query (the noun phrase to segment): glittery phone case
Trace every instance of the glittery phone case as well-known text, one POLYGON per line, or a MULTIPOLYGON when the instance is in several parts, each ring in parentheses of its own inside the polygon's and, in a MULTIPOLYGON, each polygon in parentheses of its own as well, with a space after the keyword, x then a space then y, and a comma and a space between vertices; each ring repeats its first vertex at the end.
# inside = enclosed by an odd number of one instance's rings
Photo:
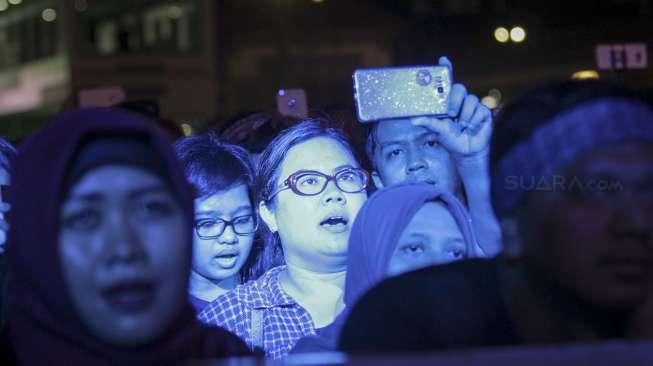
POLYGON ((353 75, 354 89, 354 96, 358 118, 361 123, 374 122, 382 119, 401 118, 428 115, 443 115, 447 113, 447 104, 451 86, 451 80, 448 68, 440 66, 410 66, 408 67, 398 67, 355 70, 353 75))

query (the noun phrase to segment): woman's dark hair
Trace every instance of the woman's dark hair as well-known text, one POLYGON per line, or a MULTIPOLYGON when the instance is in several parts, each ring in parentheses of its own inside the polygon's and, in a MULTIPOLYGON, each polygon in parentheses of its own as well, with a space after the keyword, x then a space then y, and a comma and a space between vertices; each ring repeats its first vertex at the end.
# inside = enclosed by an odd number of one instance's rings
MULTIPOLYGON (((331 127, 328 121, 321 119, 308 118, 293 126, 281 132, 266 148, 262 153, 257 167, 256 192, 256 202, 266 202, 267 207, 274 207, 274 202, 276 198, 269 200, 271 193, 276 190, 279 178, 279 169, 289 150, 293 147, 311 139, 321 137, 330 138, 338 142, 351 153, 354 158, 359 161, 354 150, 342 131, 331 127)), ((271 268, 285 263, 281 244, 277 234, 270 231, 266 225, 261 225, 261 232, 263 240, 263 250, 259 258, 259 270, 263 272, 271 268)))
MULTIPOLYGON (((243 147, 222 141, 215 132, 210 131, 179 139, 175 144, 175 150, 180 161, 186 177, 192 188, 196 198, 204 198, 225 191, 242 184, 246 185, 252 206, 256 211, 256 202, 254 194, 254 171, 249 154, 243 147)), ((261 249, 260 240, 256 234, 249 257, 239 272, 241 282, 256 278, 256 273, 252 272, 257 254, 261 249)))

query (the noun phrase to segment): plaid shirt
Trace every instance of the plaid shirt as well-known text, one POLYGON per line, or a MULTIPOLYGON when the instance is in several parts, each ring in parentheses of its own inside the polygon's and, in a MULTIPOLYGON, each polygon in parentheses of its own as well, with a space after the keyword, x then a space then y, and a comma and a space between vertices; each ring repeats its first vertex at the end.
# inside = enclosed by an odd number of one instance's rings
POLYGON ((279 281, 279 275, 286 267, 280 266, 269 270, 258 279, 238 286, 233 290, 219 297, 204 308, 198 317, 202 322, 222 327, 236 334, 252 348, 254 339, 252 332, 252 309, 263 309, 262 323, 263 333, 263 347, 267 357, 278 358, 286 356, 300 338, 316 334, 312 319, 308 312, 291 297, 282 290, 279 281))

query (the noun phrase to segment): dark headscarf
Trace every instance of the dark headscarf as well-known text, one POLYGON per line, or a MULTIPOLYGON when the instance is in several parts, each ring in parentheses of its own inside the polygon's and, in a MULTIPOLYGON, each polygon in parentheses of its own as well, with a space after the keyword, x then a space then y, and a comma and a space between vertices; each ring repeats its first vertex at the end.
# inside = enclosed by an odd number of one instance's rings
MULTIPOLYGON (((120 348, 101 342, 86 329, 76 311, 64 280, 58 253, 59 213, 64 194, 80 175, 96 166, 113 162, 150 166, 151 170, 165 177, 184 212, 188 243, 192 245, 193 200, 168 138, 158 131, 151 122, 142 117, 121 110, 93 108, 73 111, 63 115, 24 142, 15 161, 10 195, 12 228, 7 253, 9 264, 9 279, 7 316, 8 338, 16 360, 22 364, 40 364, 63 361, 67 364, 167 364, 190 358, 221 357, 247 353, 246 346, 230 333, 218 328, 205 328, 196 321, 193 308, 187 303, 166 332, 154 341, 146 345, 132 348, 120 348), (154 155, 141 159, 134 157, 125 162, 125 154, 110 155, 116 152, 105 142, 123 136, 120 143, 127 144, 138 150, 130 141, 138 140, 154 155)), ((190 249, 186 260, 190 269, 190 249)))

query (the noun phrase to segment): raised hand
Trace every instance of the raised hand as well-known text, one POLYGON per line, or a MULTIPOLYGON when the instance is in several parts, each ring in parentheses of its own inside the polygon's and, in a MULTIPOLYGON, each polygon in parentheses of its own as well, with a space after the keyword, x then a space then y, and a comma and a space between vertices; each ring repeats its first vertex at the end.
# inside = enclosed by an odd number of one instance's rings
MULTIPOLYGON (((476 96, 468 93, 464 85, 460 84, 453 84, 450 92, 447 116, 441 117, 424 116, 412 118, 410 122, 415 125, 424 127, 436 133, 441 144, 452 154, 466 157, 480 153, 486 153, 492 133, 492 115, 490 110, 482 104, 476 96)), ((440 57, 438 65, 450 68, 450 75, 453 75, 453 68, 451 62, 445 57, 440 57)))

